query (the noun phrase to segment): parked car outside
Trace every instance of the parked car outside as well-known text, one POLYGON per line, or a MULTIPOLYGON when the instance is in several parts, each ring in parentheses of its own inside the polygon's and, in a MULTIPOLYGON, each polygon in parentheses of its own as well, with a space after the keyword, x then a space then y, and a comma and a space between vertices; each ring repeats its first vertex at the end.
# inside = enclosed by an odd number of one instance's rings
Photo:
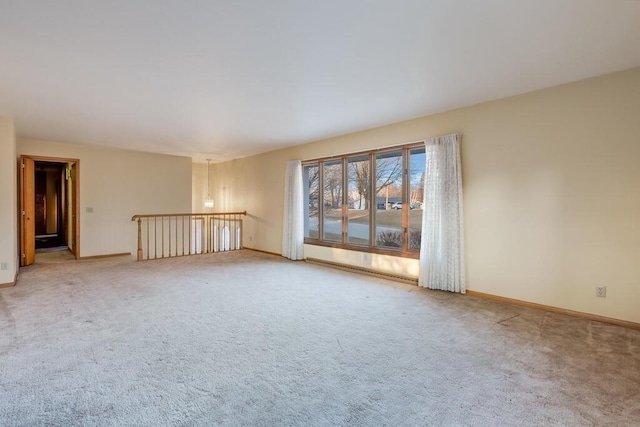
MULTIPOLYGON (((403 208, 403 203, 401 202, 396 202, 391 205, 391 209, 400 210, 403 208)), ((413 203, 411 204, 410 205, 410 209, 419 209, 421 208, 421 204, 419 203, 413 203)))

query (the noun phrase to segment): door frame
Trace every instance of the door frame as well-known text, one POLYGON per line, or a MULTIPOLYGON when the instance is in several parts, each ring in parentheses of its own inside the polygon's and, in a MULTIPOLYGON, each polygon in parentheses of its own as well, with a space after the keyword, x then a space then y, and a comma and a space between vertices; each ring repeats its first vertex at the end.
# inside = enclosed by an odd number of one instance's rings
POLYGON ((45 156, 27 155, 21 155, 19 160, 20 180, 19 196, 20 216, 20 264, 22 267, 24 262, 23 251, 25 244, 25 237, 26 231, 24 225, 24 218, 22 212, 24 212, 24 180, 22 177, 22 167, 24 158, 28 158, 36 162, 45 162, 69 164, 71 163, 75 169, 75 178, 72 182, 73 193, 72 198, 73 207, 72 212, 72 221, 68 221, 73 229, 73 245, 69 245, 74 249, 71 251, 74 255, 76 260, 80 259, 80 211, 79 207, 80 197, 80 159, 45 156))

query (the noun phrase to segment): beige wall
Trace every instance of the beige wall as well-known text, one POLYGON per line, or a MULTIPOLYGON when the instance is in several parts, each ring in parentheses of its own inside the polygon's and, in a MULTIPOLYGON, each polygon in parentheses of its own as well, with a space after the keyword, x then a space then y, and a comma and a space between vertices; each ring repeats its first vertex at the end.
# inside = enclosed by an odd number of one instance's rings
MULTIPOLYGON (((369 130, 212 166, 212 193, 219 210, 248 210, 244 245, 272 252, 281 252, 284 171, 286 160, 307 159, 409 142, 454 132, 463 133, 462 152, 464 199, 467 289, 636 322, 640 322, 640 99, 640 68, 626 71, 369 130), (595 298, 595 285, 607 285, 607 299, 595 298)), ((306 254, 339 262, 348 262, 415 276, 418 268, 413 261, 373 255, 348 254, 343 251, 305 246, 306 254)))
POLYGON ((176 213, 191 212, 191 159, 189 158, 114 149, 92 146, 20 139, 17 144, 18 155, 47 156, 65 158, 75 158, 80 160, 79 180, 80 216, 80 255, 84 257, 109 254, 131 252, 134 257, 137 249, 136 224, 130 218, 135 214, 160 213, 176 213))
POLYGON ((15 132, 13 118, 0 116, 0 263, 6 263, 7 270, 0 270, 0 284, 12 283, 14 281, 18 263, 17 222, 17 166, 15 132))

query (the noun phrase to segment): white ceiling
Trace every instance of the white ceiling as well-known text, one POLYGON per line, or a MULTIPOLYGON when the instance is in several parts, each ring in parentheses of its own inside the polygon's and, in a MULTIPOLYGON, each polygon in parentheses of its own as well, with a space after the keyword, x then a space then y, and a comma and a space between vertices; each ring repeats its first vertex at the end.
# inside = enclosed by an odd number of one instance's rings
POLYGON ((219 0, 181 1, 177 0, 39 1, 0 0, 0 114, 14 116, 19 137, 102 145, 220 160, 235 158, 351 132, 619 70, 640 66, 640 1, 632 0, 219 0))

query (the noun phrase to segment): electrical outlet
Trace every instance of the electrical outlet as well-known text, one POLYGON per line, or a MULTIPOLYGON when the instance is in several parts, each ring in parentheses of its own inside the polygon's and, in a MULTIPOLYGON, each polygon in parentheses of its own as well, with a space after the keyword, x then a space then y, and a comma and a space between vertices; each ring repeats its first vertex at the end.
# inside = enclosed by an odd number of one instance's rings
POLYGON ((606 298, 606 286, 596 286, 596 297, 606 298))
POLYGON ((8 270, 8 263, 6 262, 1 262, 0 265, 0 270, 8 270))

